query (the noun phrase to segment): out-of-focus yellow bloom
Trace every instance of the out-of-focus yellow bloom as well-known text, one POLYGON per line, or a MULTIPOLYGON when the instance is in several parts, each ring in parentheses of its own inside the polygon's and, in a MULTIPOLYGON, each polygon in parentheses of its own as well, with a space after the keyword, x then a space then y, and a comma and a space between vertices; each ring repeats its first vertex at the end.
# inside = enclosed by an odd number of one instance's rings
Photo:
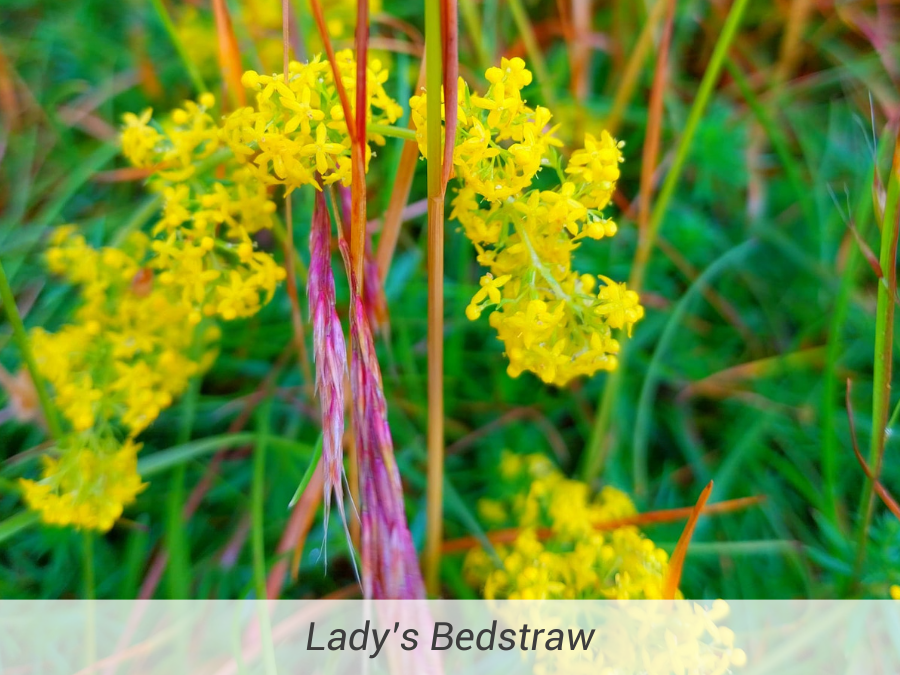
MULTIPOLYGON (((498 495, 479 501, 478 512, 492 528, 518 527, 520 533, 512 545, 496 547, 500 565, 480 547, 469 552, 464 563, 464 573, 469 582, 481 589, 486 599, 556 600, 563 599, 615 599, 617 604, 591 604, 577 620, 598 629, 589 650, 536 651, 534 672, 543 675, 561 673, 578 675, 628 673, 671 675, 675 673, 706 673, 722 675, 746 663, 746 654, 735 646, 735 633, 720 623, 730 612, 726 602, 718 600, 708 607, 682 600, 676 603, 633 603, 629 600, 660 600, 668 565, 668 555, 632 525, 600 533, 595 526, 635 515, 637 511, 627 494, 608 486, 592 497, 587 484, 565 478, 544 455, 519 455, 504 451, 498 468, 502 483, 498 495)), ((515 608, 515 623, 522 623, 522 608, 515 608)), ((544 623, 537 615, 527 624, 544 623)))
POLYGON ((149 236, 132 232, 120 247, 91 248, 72 225, 57 229, 47 252, 48 268, 79 287, 81 302, 71 321, 53 334, 36 328, 31 337, 39 369, 53 390, 54 400, 70 430, 45 457, 40 479, 21 481, 26 502, 48 523, 107 531, 143 486, 136 470, 136 454, 140 447, 133 439, 187 388, 188 378, 207 369, 214 359, 217 330, 213 325, 200 330, 191 318, 192 306, 183 302, 179 288, 162 284, 147 263, 152 251, 149 236))
POLYGON ((190 318, 192 307, 182 302, 179 290, 160 283, 146 263, 150 248, 150 238, 140 233, 132 233, 120 248, 93 249, 71 226, 57 231, 47 252, 48 267, 80 288, 81 303, 71 322, 53 334, 38 328, 33 331, 32 338, 40 371, 52 386, 56 404, 75 432, 101 431, 111 424, 124 429, 128 436, 135 436, 150 424, 186 387, 189 378, 201 370, 205 349, 200 349, 196 359, 189 355, 194 344, 196 329, 190 318))
MULTIPOLYGON (((136 471, 137 438, 186 388, 190 378, 205 371, 215 359, 219 331, 215 319, 229 321, 255 315, 272 297, 285 272, 268 251, 257 250, 252 235, 273 228, 276 206, 269 193, 278 184, 291 190, 302 185, 350 181, 350 144, 330 65, 318 56, 308 63, 291 63, 287 84, 282 74, 262 75, 250 70, 241 78, 245 86, 258 91, 255 107, 241 108, 224 119, 213 115, 217 101, 208 92, 155 120, 151 111, 123 116, 122 152, 134 166, 152 170, 146 185, 162 197, 162 212, 148 235, 133 232, 120 246, 92 249, 73 225, 57 229, 46 254, 49 269, 79 287, 80 304, 71 322, 52 334, 38 328, 32 336, 39 367, 66 422, 67 433, 48 454, 40 479, 22 481, 27 501, 48 523, 107 530, 142 486, 136 471)), ((392 123, 403 113, 383 89, 389 73, 373 58, 367 70, 369 98, 365 115, 370 122, 392 123)), ((349 49, 336 55, 344 85, 353 101, 356 64, 349 49)), ((372 142, 383 144, 385 139, 373 133, 372 142)))
POLYGON ((593 498, 587 484, 565 478, 543 455, 516 455, 505 451, 499 471, 506 483, 529 485, 526 493, 488 500, 478 511, 493 514, 492 525, 521 528, 519 536, 510 547, 497 547, 503 566, 498 569, 482 549, 473 550, 466 559, 465 568, 469 581, 482 588, 486 599, 660 599, 669 557, 633 525, 602 533, 595 528, 599 524, 628 517, 637 513, 627 494, 608 486, 593 498), (538 537, 548 530, 548 537, 538 537))
POLYGON ((59 457, 44 456, 41 480, 22 480, 23 497, 29 507, 39 512, 44 522, 55 525, 108 531, 121 514, 124 506, 130 504, 144 487, 137 472, 137 453, 140 446, 129 439, 120 444, 109 436, 100 439, 86 434, 69 437, 59 457))
MULTIPOLYGON (((580 274, 572 265, 573 253, 585 239, 599 239, 615 235, 618 226, 602 214, 614 191, 622 159, 621 146, 605 131, 598 136, 586 135, 584 147, 574 151, 564 169, 557 150, 560 145, 547 108, 527 106, 521 91, 533 78, 521 59, 503 59, 499 68, 490 68, 485 74, 490 86, 485 96, 476 96, 460 78, 457 105, 458 128, 452 166, 461 184, 452 203, 451 217, 457 219, 476 249, 478 261, 497 279, 505 279, 501 294, 478 291, 465 312, 474 321, 489 307, 494 307, 489 320, 506 346, 509 374, 513 377, 530 370, 547 383, 563 386, 573 378, 616 368, 619 344, 611 332, 619 328, 629 331, 645 314, 637 294, 603 276, 580 274), (544 167, 555 171, 560 183, 552 189, 534 189, 533 180, 544 167), (598 277, 606 283, 595 291, 598 277)), ((425 156, 427 133, 427 96, 423 93, 413 97, 410 104, 420 150, 425 156)))

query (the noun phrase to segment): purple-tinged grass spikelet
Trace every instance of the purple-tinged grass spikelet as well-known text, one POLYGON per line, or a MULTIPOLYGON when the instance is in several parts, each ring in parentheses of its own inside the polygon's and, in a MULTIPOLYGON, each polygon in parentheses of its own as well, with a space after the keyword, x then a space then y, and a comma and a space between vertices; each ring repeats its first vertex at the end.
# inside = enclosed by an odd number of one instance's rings
MULTIPOLYGON (((331 222, 323 193, 317 192, 310 234, 310 263, 308 275, 308 290, 309 310, 313 325, 316 391, 319 399, 323 440, 322 452, 324 468, 324 529, 327 533, 332 494, 350 544, 350 540, 344 503, 342 478, 344 474, 342 442, 345 424, 344 415, 345 395, 344 380, 348 371, 345 336, 335 306, 335 287, 331 261, 331 222)), ((351 543, 351 559, 354 559, 351 543)))
MULTIPOLYGON (((353 403, 353 427, 356 435, 360 482, 362 535, 361 545, 363 593, 367 599, 425 599, 425 591, 417 556, 407 522, 399 473, 394 456, 380 369, 375 351, 371 328, 360 295, 351 289, 350 325, 353 354, 350 371, 353 403)), ((343 237, 339 243, 350 280, 350 289, 356 288, 351 265, 349 247, 343 237)))

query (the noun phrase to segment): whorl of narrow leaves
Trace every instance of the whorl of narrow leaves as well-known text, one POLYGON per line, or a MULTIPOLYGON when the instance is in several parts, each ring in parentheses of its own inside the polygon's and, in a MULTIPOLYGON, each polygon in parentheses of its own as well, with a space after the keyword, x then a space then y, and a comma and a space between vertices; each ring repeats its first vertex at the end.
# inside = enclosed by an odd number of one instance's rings
POLYGON ((309 311, 313 323, 316 388, 320 404, 323 439, 322 453, 324 465, 324 501, 325 505, 324 526, 326 533, 332 493, 345 528, 347 523, 343 500, 342 484, 343 468, 342 440, 344 429, 344 377, 348 369, 344 334, 335 306, 335 288, 330 256, 331 242, 331 224, 324 196, 320 190, 317 194, 310 235, 310 262, 308 278, 309 311))
POLYGON ((355 291, 356 283, 352 270, 348 243, 342 239, 340 245, 350 280, 351 295, 350 326, 354 357, 351 364, 351 381, 353 405, 353 426, 356 437, 360 479, 362 535, 362 569, 364 597, 378 599, 425 599, 425 591, 416 553, 406 519, 401 481, 394 456, 380 369, 375 351, 372 333, 360 295, 355 291))

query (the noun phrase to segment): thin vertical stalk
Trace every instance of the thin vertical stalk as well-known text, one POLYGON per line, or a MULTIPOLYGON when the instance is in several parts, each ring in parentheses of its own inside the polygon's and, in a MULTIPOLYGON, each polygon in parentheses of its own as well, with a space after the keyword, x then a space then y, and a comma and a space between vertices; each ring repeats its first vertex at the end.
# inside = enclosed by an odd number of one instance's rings
MULTIPOLYGON (((654 179, 658 162, 663 112, 664 94, 666 89, 669 54, 675 14, 676 0, 660 0, 667 8, 655 66, 649 104, 647 129, 643 150, 640 180, 640 195, 638 217, 638 225, 639 241, 646 237, 649 224, 650 212, 653 197, 654 179)), ((636 497, 642 498, 646 496, 648 485, 646 454, 639 451, 639 446, 633 447, 633 484, 636 497)))
POLYGON ((896 267, 899 228, 897 215, 900 210, 900 133, 896 140, 888 186, 882 225, 879 263, 885 275, 878 283, 874 363, 872 426, 869 459, 868 463, 873 472, 873 478, 865 482, 860 508, 860 524, 857 541, 857 555, 856 574, 858 578, 865 557, 867 540, 874 504, 874 482, 879 479, 882 467, 885 443, 885 432, 889 415, 893 350, 894 312, 897 286, 896 267))
POLYGON ((82 567, 83 589, 83 599, 92 600, 96 599, 95 580, 94 551, 93 542, 94 536, 93 532, 89 530, 85 530, 81 533, 82 537, 82 567))
POLYGON ((458 27, 458 11, 457 0, 441 0, 442 56, 443 60, 442 66, 443 97, 446 102, 444 108, 444 134, 445 138, 442 165, 442 173, 441 188, 445 195, 453 164, 454 149, 456 144, 458 109, 456 103, 458 99, 459 58, 458 47, 459 32, 458 27))
MULTIPOLYGON (((313 390, 313 378, 309 355, 306 345, 304 324, 300 307, 296 275, 295 250, 293 231, 293 218, 292 195, 288 193, 285 197, 285 217, 286 235, 282 243, 286 272, 286 287, 291 309, 292 332, 294 344, 301 370, 305 381, 304 386, 311 395, 313 390)), ((290 0, 282 0, 283 75, 286 85, 289 80, 290 20, 290 0)))
POLYGON ((431 595, 438 594, 443 521, 442 504, 444 450, 443 413, 443 254, 444 201, 442 183, 441 110, 442 71, 441 10, 440 0, 425 0, 427 120, 427 145, 428 235, 427 239, 428 293, 428 334, 428 382, 427 405, 428 417, 427 440, 428 459, 427 476, 427 531, 425 557, 425 586, 431 595))
POLYGON ((640 181, 640 193, 638 216, 638 224, 639 236, 643 237, 648 227, 654 187, 654 176, 658 162, 663 112, 664 94, 667 82, 668 58, 673 28, 676 0, 659 0, 667 6, 667 10, 656 61, 648 108, 648 118, 646 135, 643 147, 640 181))
POLYGON ((241 82, 242 70, 241 56, 227 4, 225 0, 212 0, 218 43, 218 54, 220 70, 222 74, 222 82, 227 94, 231 96, 232 101, 236 108, 246 106, 246 92, 241 82))
POLYGON ((292 335, 295 349, 304 380, 304 387, 311 392, 313 385, 313 378, 309 354, 306 344, 303 320, 299 303, 299 294, 296 279, 295 256, 293 255, 294 247, 292 207, 291 195, 285 195, 286 233, 283 243, 287 282, 286 286, 291 309, 292 335))
POLYGON ((0 296, 13 332, 13 336, 33 383, 51 437, 55 440, 59 440, 62 435, 62 431, 57 411, 50 398, 34 357, 26 331, 4 268, 0 261, 0 296))
POLYGON ((368 109, 367 74, 367 58, 369 38, 369 11, 368 0, 357 0, 357 21, 355 34, 356 56, 356 81, 355 94, 356 99, 355 118, 351 121, 348 117, 348 124, 355 124, 354 141, 351 148, 352 174, 351 217, 351 256, 354 275, 357 285, 357 293, 362 294, 364 287, 364 266, 367 219, 367 193, 365 169, 365 150, 367 142, 366 118, 368 109))
MULTIPOLYGON (((402 223, 402 213, 407 203, 419 156, 418 144, 412 142, 406 142, 403 147, 398 165, 393 189, 383 219, 382 229, 376 253, 376 261, 382 286, 385 283, 398 240, 402 223)), ((425 85, 425 77, 427 70, 427 59, 423 59, 421 65, 416 87, 416 93, 425 85)), ((409 130, 413 130, 414 123, 410 119, 409 130)), ((374 131, 374 124, 368 127, 374 131)))
POLYGON ((666 3, 662 0, 657 0, 646 20, 636 43, 632 50, 620 81, 616 89, 615 97, 605 124, 607 131, 615 137, 621 123, 625 109, 634 92, 645 60, 652 46, 654 31, 658 23, 662 18, 666 3))
MULTIPOLYGON (((190 591, 190 552, 184 513, 186 486, 186 464, 180 464, 173 470, 167 501, 166 526, 166 547, 168 551, 167 584, 170 599, 188 599, 190 591)), ((177 439, 177 445, 184 445, 190 441, 196 412, 196 406, 200 383, 198 378, 194 377, 189 382, 188 389, 182 401, 182 416, 177 439)), ((194 344, 193 351, 198 351, 198 345, 194 344)))
POLYGON ((267 586, 264 541, 264 498, 267 439, 269 435, 269 429, 271 405, 271 398, 261 407, 258 417, 258 435, 253 454, 253 468, 251 490, 251 538, 252 562, 254 586, 257 599, 263 600, 267 598, 267 586))
MULTIPOLYGON (((719 78, 727 52, 735 37, 749 0, 736 0, 727 17, 702 80, 675 153, 674 160, 667 174, 651 214, 648 225, 639 242, 629 282, 630 289, 637 291, 641 289, 650 255, 654 247, 659 230, 683 168, 696 130, 709 102, 713 88, 719 78)), ((582 473, 586 480, 593 480, 601 472, 605 461, 604 440, 607 436, 612 416, 612 405, 617 395, 628 354, 628 341, 623 338, 618 370, 611 374, 603 391, 583 464, 582 473)))
POLYGON ((258 434, 253 453, 253 468, 251 488, 251 546, 254 590, 256 594, 259 625, 265 671, 266 675, 276 675, 276 671, 270 617, 267 599, 267 585, 264 540, 264 500, 266 453, 269 433, 272 399, 270 398, 261 407, 258 414, 258 434))
POLYGON ((630 288, 637 291, 641 289, 646 271, 646 267, 663 219, 687 158, 695 132, 709 102, 714 86, 719 79, 727 52, 736 35, 738 27, 749 0, 736 0, 729 13, 699 87, 698 92, 690 111, 671 167, 665 178, 651 216, 646 235, 640 240, 629 283, 630 288))
POLYGON ((177 30, 162 0, 151 0, 152 3, 165 29, 174 46, 197 93, 207 92, 208 90, 196 66, 182 41, 178 35, 177 30))

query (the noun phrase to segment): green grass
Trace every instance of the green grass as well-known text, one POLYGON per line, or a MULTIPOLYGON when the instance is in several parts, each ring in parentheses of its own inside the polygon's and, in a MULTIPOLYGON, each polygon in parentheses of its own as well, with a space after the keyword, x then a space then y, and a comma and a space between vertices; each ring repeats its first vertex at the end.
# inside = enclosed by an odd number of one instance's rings
MULTIPOLYGON (((529 375, 509 379, 501 346, 485 319, 470 323, 462 312, 481 274, 471 246, 450 220, 446 223, 445 425, 448 447, 444 485, 445 537, 485 536, 474 505, 494 481, 501 450, 548 453, 572 476, 602 453, 602 473, 589 472, 595 485, 612 484, 635 494, 641 511, 693 504, 707 481, 716 481, 711 501, 765 494, 762 506, 699 521, 682 580, 686 597, 886 597, 888 584, 900 582, 900 525, 877 501, 865 541, 865 565, 855 574, 865 478, 851 451, 843 385, 851 377, 859 445, 871 444, 878 281, 847 226, 851 221, 872 251, 883 251, 873 201, 873 175, 886 189, 896 127, 886 128, 887 111, 899 101, 886 64, 900 60, 897 40, 882 45, 883 56, 836 15, 813 13, 802 27, 795 68, 783 81, 776 79, 789 3, 750 2, 731 40, 725 25, 729 3, 678 3, 669 58, 652 230, 691 270, 687 276, 659 246, 651 246, 642 285, 648 311, 628 344, 627 365, 614 379, 601 375, 557 391, 529 375), (768 360, 768 366, 714 394, 683 395, 688 386, 731 367, 768 360), (823 349, 818 360, 800 364, 790 356, 813 347, 823 349), (734 311, 725 316, 708 302, 709 288, 734 311), (598 402, 607 395, 608 418, 598 423, 598 402)), ((149 485, 111 533, 86 540, 77 532, 40 526, 20 502, 15 481, 38 470, 35 449, 45 438, 38 428, 8 418, 0 427, 0 597, 135 597, 154 557, 168 550, 169 564, 155 597, 240 597, 259 594, 290 512, 287 507, 317 454, 318 421, 296 366, 278 369, 262 404, 255 396, 291 341, 290 306, 283 288, 257 317, 225 326, 219 361, 197 386, 143 434, 140 469, 149 485), (220 463, 194 516, 182 519, 183 505, 218 453, 220 463)), ((26 327, 59 328, 71 314, 77 294, 46 274, 40 255, 50 228, 75 221, 94 245, 116 241, 129 229, 148 228, 160 203, 136 182, 97 182, 96 173, 125 166, 113 144, 66 122, 59 109, 93 100, 93 116, 114 127, 124 112, 173 107, 215 76, 198 63, 193 73, 163 25, 154 2, 14 2, 4 9, 0 40, 22 111, 12 132, 5 108, 0 169, 0 258, 26 327), (151 63, 161 86, 157 92, 138 76, 151 63)), ((529 103, 552 104, 566 141, 582 109, 587 131, 601 129, 644 21, 643 3, 595 3, 592 29, 605 40, 588 58, 589 96, 572 100, 567 42, 553 31, 557 2, 461 1, 461 74, 483 92, 482 68, 505 54, 540 55, 545 72, 526 92, 529 103)), ((424 547, 426 471, 425 216, 406 222, 386 286, 391 316, 390 332, 378 340, 392 429, 415 544, 424 547)), ((353 584, 354 574, 338 519, 325 534, 318 516, 307 539, 297 582, 285 584, 285 597, 319 597, 353 584), (327 571, 319 551, 328 545, 327 571)), ((644 64, 620 127, 626 159, 619 188, 627 203, 637 197, 656 47, 644 64)), ((585 243, 577 252, 578 269, 627 279, 637 250, 636 215, 610 209, 621 229, 615 239, 585 243)), ((382 216, 402 140, 390 137, 369 172, 370 219, 382 216)), ((417 58, 391 53, 391 92, 413 92, 418 68, 417 58)), ((440 572, 445 594, 469 598, 458 556, 446 556, 440 572)), ((882 482, 900 493, 896 418, 886 441, 882 482)), ((305 266, 311 198, 294 198, 295 244, 305 266)), ((5 313, 0 329, 0 364, 13 373, 23 364, 5 313)), ((424 29, 422 6, 386 0, 383 11, 424 29)), ((647 530, 660 545, 678 540, 682 523, 647 530)), ((425 198, 425 167, 417 173, 410 202, 425 198)), ((890 414, 898 398, 878 395, 873 403, 890 414)), ((347 304, 347 285, 338 278, 339 306, 347 304)))

